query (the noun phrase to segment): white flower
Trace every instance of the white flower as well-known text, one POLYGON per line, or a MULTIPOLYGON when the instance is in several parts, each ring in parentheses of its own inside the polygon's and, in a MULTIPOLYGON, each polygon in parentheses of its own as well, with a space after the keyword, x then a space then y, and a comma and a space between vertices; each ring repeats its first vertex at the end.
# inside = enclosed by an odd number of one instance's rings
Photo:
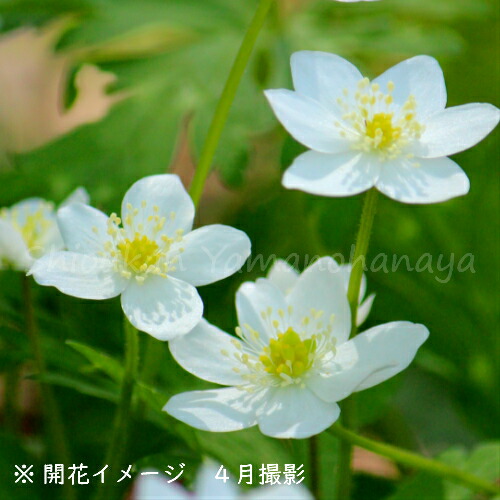
POLYGON ((468 193, 469 180, 461 168, 446 156, 471 148, 492 131, 499 121, 499 109, 489 104, 469 104, 446 109, 446 89, 442 71, 436 60, 428 56, 418 56, 399 63, 371 82, 362 76, 358 69, 341 57, 329 53, 302 51, 292 55, 291 66, 295 90, 267 90, 266 95, 277 117, 294 138, 311 149, 298 157, 284 174, 283 183, 285 187, 325 196, 348 196, 362 192, 374 186, 389 197, 402 202, 420 204, 440 202, 468 193))
MULTIPOLYGON (((0 208, 0 268, 10 267, 17 270, 28 271, 35 260, 50 251, 64 249, 64 244, 57 225, 54 203, 38 198, 29 198, 18 203, 9 208, 0 208)), ((78 188, 60 205, 65 206, 75 203, 88 203, 89 199, 88 194, 84 188, 78 188)))
MULTIPOLYGON (((284 294, 288 294, 295 285, 299 277, 299 273, 290 265, 284 260, 278 259, 273 264, 266 277, 284 294)), ((369 314, 376 294, 372 293, 363 301, 366 291, 366 278, 363 273, 361 282, 359 298, 359 304, 357 314, 357 326, 360 326, 366 319, 369 314)), ((349 264, 343 264, 338 267, 338 272, 343 280, 346 293, 348 289, 350 275, 352 266, 349 264)))
POLYGON ((107 95, 106 90, 116 79, 112 73, 102 71, 96 67, 88 64, 82 66, 75 75, 76 98, 68 109, 65 105, 67 80, 75 62, 70 52, 53 49, 70 24, 67 18, 50 23, 42 28, 24 27, 10 31, 0 36, 0 128, 2 132, 0 139, 0 149, 13 153, 21 153, 33 150, 81 125, 97 121, 104 117, 114 103, 123 98, 124 94, 107 95))
POLYGON ((209 462, 204 464, 198 472, 196 479, 194 493, 189 492, 176 482, 168 483, 167 477, 159 474, 141 475, 136 481, 131 500, 138 500, 257 500, 314 500, 306 488, 299 484, 283 485, 275 485, 256 488, 247 493, 240 492, 236 484, 230 478, 226 483, 221 479, 215 479, 219 469, 214 463, 209 462))
POLYGON ((194 206, 177 175, 163 174, 144 178, 135 183, 127 192, 122 203, 121 218, 114 214, 109 217, 97 209, 81 204, 73 204, 58 211, 58 223, 68 251, 48 254, 36 262, 30 271, 39 284, 52 286, 69 295, 89 299, 106 299, 121 295, 122 308, 129 321, 137 328, 161 340, 167 340, 190 331, 202 317, 203 305, 195 286, 205 285, 225 278, 238 270, 250 254, 250 241, 244 232, 222 225, 207 226, 191 231, 194 218, 194 206))
POLYGON ((264 434, 279 438, 305 438, 323 431, 336 421, 340 412, 337 402, 345 398, 353 392, 369 388, 391 377, 407 367, 429 334, 424 326, 406 322, 394 322, 375 327, 349 340, 350 316, 344 281, 335 261, 325 256, 306 269, 286 295, 266 278, 244 283, 237 292, 236 299, 239 326, 236 330, 239 340, 203 320, 188 336, 170 342, 170 349, 176 361, 188 371, 205 380, 231 387, 183 393, 170 398, 164 409, 174 417, 196 428, 217 432, 234 431, 257 425, 264 434))

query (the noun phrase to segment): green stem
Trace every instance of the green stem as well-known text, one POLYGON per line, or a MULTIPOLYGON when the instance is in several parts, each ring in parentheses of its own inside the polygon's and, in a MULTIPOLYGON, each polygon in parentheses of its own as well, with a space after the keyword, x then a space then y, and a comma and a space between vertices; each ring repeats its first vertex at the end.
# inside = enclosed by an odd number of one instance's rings
MULTIPOLYGON (((125 358, 125 363, 122 381, 120 397, 105 462, 108 468, 110 474, 117 474, 123 466, 123 461, 125 457, 127 445, 134 387, 138 369, 139 349, 138 331, 125 319, 124 324, 126 337, 125 358)), ((101 483, 96 495, 96 500, 108 500, 118 496, 118 488, 114 482, 110 481, 106 481, 101 483)))
POLYGON ((220 138, 226 122, 229 112, 258 36, 263 26, 273 1, 274 0, 260 0, 256 11, 243 40, 234 62, 218 103, 203 146, 198 164, 190 188, 190 194, 196 207, 197 206, 203 191, 204 185, 210 171, 220 138))
POLYGON ((375 216, 378 192, 374 187, 366 193, 357 237, 354 255, 351 263, 352 267, 349 281, 348 292, 348 297, 351 313, 351 337, 356 335, 357 331, 356 321, 358 308, 360 288, 372 229, 375 216))
MULTIPOLYGON (((376 212, 376 208, 378 193, 376 189, 372 188, 366 193, 363 206, 359 228, 357 236, 354 255, 351 263, 352 267, 348 287, 348 298, 351 315, 351 328, 350 337, 354 337, 357 333, 357 316, 361 283, 362 277, 367 255, 373 223, 376 212)), ((351 463, 352 457, 352 447, 351 443, 347 441, 343 441, 340 446, 339 451, 339 459, 337 467, 337 494, 336 498, 340 500, 348 500, 350 496, 352 477, 351 463)), ((355 400, 352 396, 342 403, 342 422, 346 427, 356 429, 356 407, 355 400)))
POLYGON ((162 361, 163 351, 166 344, 149 335, 146 337, 146 343, 142 369, 142 374, 141 379, 145 384, 154 385, 155 378, 158 372, 158 369, 162 361))
POLYGON ((466 472, 436 460, 424 457, 418 454, 404 450, 394 446, 378 442, 362 436, 344 428, 337 423, 329 429, 332 434, 344 441, 348 442, 352 445, 356 445, 408 467, 421 470, 448 480, 458 483, 473 490, 494 495, 500 494, 500 487, 466 472))
POLYGON ((311 481, 311 491, 313 494, 314 498, 320 499, 321 497, 320 479, 321 479, 320 473, 320 469, 321 465, 319 459, 319 436, 313 436, 309 438, 309 466, 311 481))
MULTIPOLYGON (((64 426, 59 408, 51 386, 45 382, 41 382, 40 387, 42 399, 42 405, 44 416, 48 426, 50 440, 55 450, 55 455, 60 463, 70 466, 70 455, 67 444, 64 426)), ((26 333, 30 342, 36 369, 41 379, 46 371, 46 366, 35 317, 31 283, 30 278, 23 274, 22 277, 22 292, 23 296, 26 333)), ((65 496, 68 500, 72 500, 76 498, 75 494, 70 484, 64 483, 65 496)))
MULTIPOLYGON (((141 357, 142 361, 141 373, 140 380, 145 384, 154 387, 157 374, 163 358, 164 343, 149 335, 147 335, 145 340, 144 353, 141 357)), ((135 418, 139 421, 143 419, 147 408, 147 403, 143 400, 139 400, 136 405, 135 418)))
MULTIPOLYGON (((338 461, 337 466, 336 497, 339 500, 347 500, 350 496, 352 484, 352 475, 351 466, 353 450, 352 444, 346 440, 342 440, 339 445, 338 461)), ((356 418, 355 419, 356 405, 352 394, 350 398, 346 399, 341 405, 341 422, 345 425, 355 428, 356 418)))

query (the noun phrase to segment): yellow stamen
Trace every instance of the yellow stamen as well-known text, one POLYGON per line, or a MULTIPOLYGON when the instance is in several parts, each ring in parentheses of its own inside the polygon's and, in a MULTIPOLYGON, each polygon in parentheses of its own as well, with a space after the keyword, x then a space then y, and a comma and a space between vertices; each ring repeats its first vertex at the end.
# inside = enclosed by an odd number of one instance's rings
POLYGON ((298 334, 290 327, 285 333, 279 333, 277 339, 274 338, 270 340, 269 347, 264 349, 259 359, 263 365, 266 372, 276 375, 280 377, 284 376, 292 378, 297 378, 303 375, 312 365, 313 360, 317 345, 316 341, 314 336, 303 341, 298 334))
POLYGON ((393 113, 376 113, 371 120, 366 120, 366 136, 375 139, 374 146, 377 149, 382 149, 386 148, 396 141, 401 136, 402 128, 393 125, 393 113))
POLYGON ((149 266, 156 264, 162 255, 159 247, 157 243, 146 236, 137 234, 133 240, 127 238, 120 242, 117 246, 126 264, 135 272, 143 272, 148 269, 149 266))

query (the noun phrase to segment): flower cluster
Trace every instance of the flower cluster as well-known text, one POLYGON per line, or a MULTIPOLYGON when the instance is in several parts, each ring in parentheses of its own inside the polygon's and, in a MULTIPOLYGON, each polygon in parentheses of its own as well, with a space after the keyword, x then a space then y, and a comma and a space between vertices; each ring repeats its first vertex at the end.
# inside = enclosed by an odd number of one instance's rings
MULTIPOLYGON (((352 393, 374 386, 406 368, 429 333, 425 326, 401 321, 380 325, 350 339, 352 317, 347 298, 351 266, 340 266, 328 256, 317 261, 300 274, 284 261, 277 261, 264 279, 243 283, 235 294, 239 325, 232 336, 203 319, 203 303, 195 287, 218 281, 238 271, 250 253, 250 241, 243 231, 217 224, 192 230, 195 206, 176 175, 163 174, 138 180, 125 195, 119 216, 114 212, 109 216, 90 206, 81 189, 59 209, 56 220, 53 207, 40 200, 27 200, 1 213, 0 255, 2 264, 28 271, 40 285, 54 286, 66 294, 87 299, 108 299, 120 295, 124 314, 136 328, 168 342, 172 355, 181 366, 198 377, 227 387, 175 395, 164 407, 168 413, 196 428, 225 433, 257 425, 264 434, 279 438, 305 438, 321 432, 338 419, 340 411, 337 403, 352 393)), ((484 103, 445 109, 446 93, 442 73, 436 60, 423 55, 403 62, 371 82, 352 65, 338 56, 317 52, 298 52, 291 57, 295 91, 273 90, 265 92, 276 114, 293 136, 312 150, 300 155, 284 175, 284 186, 329 196, 344 196, 358 193, 374 186, 392 198, 408 203, 432 203, 466 193, 470 185, 464 172, 446 156, 474 145, 492 130, 498 120, 498 109, 484 103)), ((366 281, 362 276, 356 323, 361 326, 371 310, 374 294, 365 299, 366 281)))
MULTIPOLYGON (((86 191, 80 187, 56 210, 53 204, 34 197, 0 211, 0 268, 13 268, 32 276, 39 285, 55 287, 63 293, 82 299, 101 300, 119 297, 125 318, 137 329, 167 343, 177 364, 200 379, 223 387, 174 394, 166 403, 163 411, 194 428, 214 432, 229 432, 257 426, 262 434, 276 438, 304 439, 323 432, 340 418, 339 401, 385 381, 407 368, 430 333, 424 325, 398 320, 357 332, 370 313, 376 295, 366 295, 366 278, 350 265, 340 266, 329 256, 322 257, 300 273, 284 261, 276 261, 266 276, 240 284, 235 297, 238 326, 229 334, 203 319, 204 305, 196 288, 222 280, 239 271, 250 254, 252 242, 244 232, 222 224, 193 228, 196 206, 177 175, 165 174, 140 178, 125 194, 120 212, 108 215, 91 206, 86 191)), ((276 89, 264 92, 277 118, 295 139, 308 148, 284 173, 283 186, 317 195, 339 197, 355 195, 374 188, 397 201, 414 204, 439 203, 469 192, 469 178, 449 156, 470 148, 487 136, 499 122, 500 111, 490 104, 476 103, 446 108, 447 95, 442 69, 433 57, 419 56, 403 61, 371 81, 348 61, 334 54, 304 51, 292 55, 291 66, 294 90, 276 89)), ((52 53, 52 44, 62 34, 60 25, 43 31, 28 29, 0 37, 0 54, 19 55, 17 46, 27 41, 39 48, 36 58, 24 62, 35 67, 41 58, 50 70, 36 75, 41 92, 28 101, 22 93, 13 94, 20 114, 10 115, 8 105, 0 111, 0 128, 8 131, 1 145, 9 154, 30 151, 78 126, 101 118, 121 95, 109 96, 104 91, 114 77, 87 65, 76 74, 77 97, 71 110, 63 110, 59 81, 67 74, 70 56, 52 53), (32 123, 28 118, 41 101, 47 101, 46 112, 32 123), (84 106, 93 95, 94 108, 84 106)), ((239 498, 312 498, 302 488, 284 488, 241 494, 234 485, 214 482, 215 471, 208 465, 201 470, 195 489, 196 497, 239 498)), ((137 481, 132 498, 188 498, 184 490, 149 475, 137 481)), ((134 374, 124 372, 122 397, 132 399, 131 380, 134 374)), ((127 400, 119 409, 127 413, 127 400)))

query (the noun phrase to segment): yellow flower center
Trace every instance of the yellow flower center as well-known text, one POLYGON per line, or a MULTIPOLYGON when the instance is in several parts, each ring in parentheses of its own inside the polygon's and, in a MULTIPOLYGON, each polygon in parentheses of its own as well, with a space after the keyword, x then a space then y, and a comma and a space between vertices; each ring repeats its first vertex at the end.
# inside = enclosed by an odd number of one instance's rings
MULTIPOLYGON (((156 276, 167 278, 167 273, 175 271, 179 256, 185 250, 182 246, 183 234, 183 229, 173 229, 170 236, 164 233, 168 230, 168 224, 175 220, 175 213, 171 212, 167 217, 161 216, 159 207, 155 205, 148 210, 147 201, 142 201, 139 208, 134 207, 128 202, 123 220, 113 212, 108 219, 106 231, 107 237, 102 251, 98 252, 99 256, 113 259, 115 270, 127 279, 133 278, 140 284, 144 283, 148 276, 156 276), (176 243, 176 247, 172 253, 171 246, 176 243)), ((95 226, 92 229, 94 233, 99 234, 99 228, 95 226)))
POLYGON ((38 210, 25 216, 25 219, 21 225, 22 214, 16 209, 9 210, 4 208, 0 213, 0 217, 10 222, 14 228, 18 230, 22 237, 29 251, 36 257, 39 255, 44 237, 54 223, 54 221, 45 216, 53 211, 53 205, 50 203, 44 203, 38 210))
MULTIPOLYGON (((264 387, 285 387, 291 385, 305 388, 305 379, 315 373, 327 373, 329 369, 327 365, 335 354, 336 340, 332 333, 334 320, 333 314, 325 321, 323 311, 312 308, 300 319, 297 325, 300 333, 290 326, 294 313, 293 308, 290 304, 286 310, 269 307, 259 313, 266 325, 266 330, 272 334, 269 342, 246 322, 235 329, 238 338, 230 340, 235 348, 231 353, 226 348, 220 351, 223 356, 239 363, 231 369, 241 375, 243 383, 239 388, 251 392, 264 387)), ((300 318, 294 318, 294 323, 300 318)))
POLYGON ((302 341, 300 337, 291 327, 284 333, 279 333, 277 339, 273 338, 270 341, 269 346, 264 348, 264 353, 258 358, 264 366, 266 372, 279 376, 283 374, 289 377, 296 378, 304 374, 312 365, 317 344, 314 334, 311 338, 302 341))
POLYGON ((382 90, 379 84, 370 82, 366 77, 358 83, 354 93, 344 88, 343 95, 336 100, 342 112, 343 123, 335 122, 335 126, 340 129, 340 135, 350 141, 353 149, 376 154, 382 159, 389 160, 402 156, 409 158, 413 156, 408 150, 410 143, 420 138, 424 130, 424 126, 416 120, 417 103, 413 95, 409 95, 406 101, 401 106, 395 105, 392 94, 395 87, 394 82, 388 82, 386 89, 382 90))
POLYGON ((395 126, 393 124, 393 113, 376 113, 371 119, 366 121, 366 128, 365 135, 375 140, 372 146, 376 149, 383 149, 391 145, 401 137, 402 130, 401 127, 395 126))
POLYGON ((136 234, 133 240, 127 238, 120 242, 117 246, 126 264, 135 272, 145 272, 150 266, 154 266, 162 256, 160 248, 156 242, 150 239, 145 235, 136 234))

